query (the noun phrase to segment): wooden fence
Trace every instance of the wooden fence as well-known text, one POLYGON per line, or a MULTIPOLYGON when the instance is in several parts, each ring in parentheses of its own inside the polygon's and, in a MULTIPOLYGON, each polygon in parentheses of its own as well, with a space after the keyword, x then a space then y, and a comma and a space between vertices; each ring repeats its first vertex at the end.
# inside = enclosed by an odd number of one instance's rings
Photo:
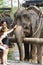
MULTIPOLYGON (((32 50, 32 62, 37 63, 43 64, 43 38, 24 38, 23 43, 24 41, 27 42, 31 43, 33 47, 32 50)), ((16 38, 10 37, 9 38, 11 42, 15 42, 14 38, 15 39, 16 38)))

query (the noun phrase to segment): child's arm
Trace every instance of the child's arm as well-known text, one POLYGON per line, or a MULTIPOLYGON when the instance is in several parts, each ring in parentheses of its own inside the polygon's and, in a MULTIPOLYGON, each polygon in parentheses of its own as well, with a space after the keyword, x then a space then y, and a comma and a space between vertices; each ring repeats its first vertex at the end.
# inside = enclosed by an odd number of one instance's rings
POLYGON ((15 27, 11 29, 6 32, 5 33, 5 34, 9 34, 10 33, 14 30, 16 29, 17 25, 15 25, 15 27))
POLYGON ((0 39, 2 42, 2 38, 3 40, 7 35, 7 34, 11 33, 15 28, 16 30, 17 25, 15 25, 15 27, 8 31, 3 33, 3 34, 0 39))
POLYGON ((3 33, 0 38, 0 42, 8 35, 4 33, 3 33))
POLYGON ((0 45, 4 45, 3 44, 0 38, 0 45))
POLYGON ((15 28, 13 28, 9 30, 5 33, 7 34, 11 33, 14 29, 15 28))
POLYGON ((2 42, 2 38, 3 40, 7 35, 7 34, 11 33, 14 29, 14 28, 6 32, 4 32, 0 39, 2 42))

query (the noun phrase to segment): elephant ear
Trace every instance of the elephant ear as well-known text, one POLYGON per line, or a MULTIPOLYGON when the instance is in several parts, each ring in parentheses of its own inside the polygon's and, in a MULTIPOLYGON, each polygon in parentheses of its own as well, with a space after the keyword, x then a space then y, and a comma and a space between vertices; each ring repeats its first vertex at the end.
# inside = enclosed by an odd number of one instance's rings
POLYGON ((26 11, 24 7, 19 8, 14 14, 14 17, 18 17, 22 15, 23 14, 25 14, 25 10, 26 11))
POLYGON ((22 26, 23 20, 22 22, 23 18, 21 18, 25 16, 23 15, 27 15, 27 13, 26 9, 23 8, 19 8, 14 15, 15 17, 15 21, 17 25, 19 22, 22 26))
POLYGON ((40 37, 41 29, 41 23, 40 18, 41 12, 39 8, 35 6, 31 6, 26 10, 28 11, 28 15, 30 15, 32 25, 33 37, 40 37))

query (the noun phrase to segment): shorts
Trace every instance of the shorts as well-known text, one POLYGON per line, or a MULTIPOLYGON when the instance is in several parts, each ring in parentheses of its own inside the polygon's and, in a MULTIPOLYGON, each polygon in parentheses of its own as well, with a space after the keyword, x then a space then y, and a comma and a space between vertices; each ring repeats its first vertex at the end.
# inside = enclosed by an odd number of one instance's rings
POLYGON ((5 36, 7 37, 2 40, 3 44, 7 44, 5 45, 9 46, 9 41, 8 36, 5 36))

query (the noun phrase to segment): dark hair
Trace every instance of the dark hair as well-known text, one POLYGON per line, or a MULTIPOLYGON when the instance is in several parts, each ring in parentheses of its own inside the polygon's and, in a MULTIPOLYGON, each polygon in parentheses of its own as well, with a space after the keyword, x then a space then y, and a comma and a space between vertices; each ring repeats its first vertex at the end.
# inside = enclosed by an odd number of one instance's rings
POLYGON ((7 24, 6 20, 2 19, 4 20, 1 20, 1 24, 3 24, 5 21, 7 24))
POLYGON ((6 13, 4 13, 4 15, 10 17, 10 14, 6 13))

